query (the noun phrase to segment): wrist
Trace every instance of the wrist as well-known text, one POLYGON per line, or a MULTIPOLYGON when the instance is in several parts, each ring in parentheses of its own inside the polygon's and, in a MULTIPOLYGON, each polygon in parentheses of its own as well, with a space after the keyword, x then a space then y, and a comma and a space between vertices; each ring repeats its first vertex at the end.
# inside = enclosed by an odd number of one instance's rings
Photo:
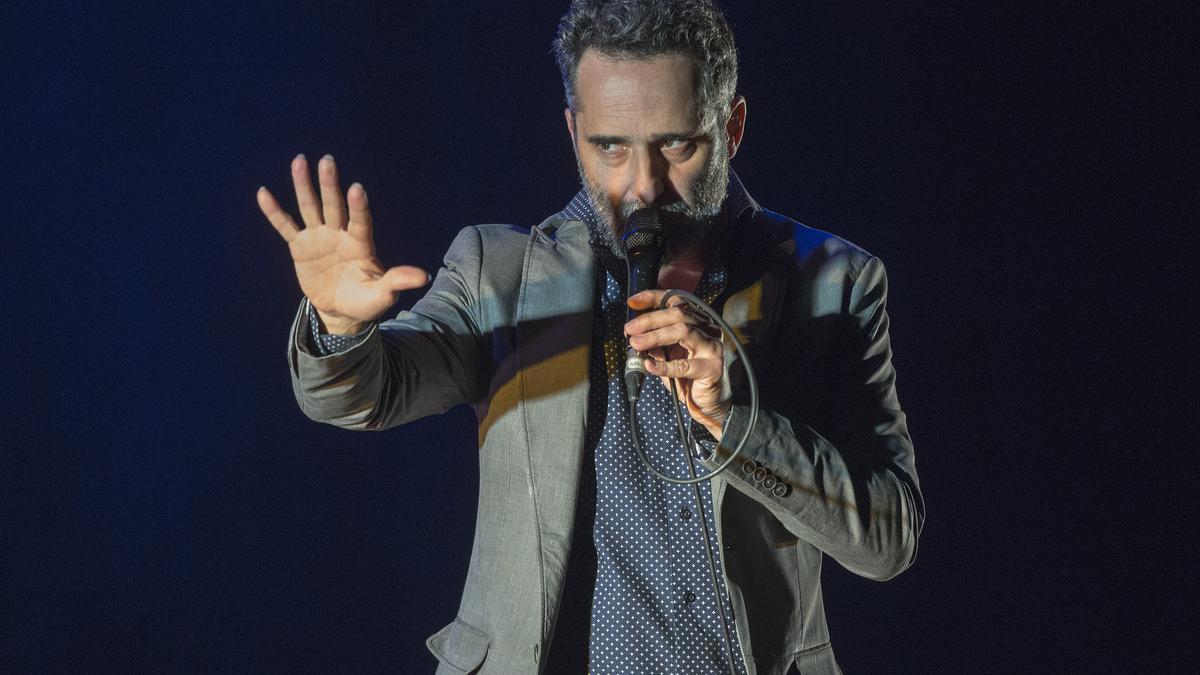
POLYGON ((733 405, 729 401, 717 412, 712 415, 707 415, 698 420, 701 424, 718 443, 721 439, 733 405))
POLYGON ((723 423, 719 426, 707 425, 694 418, 690 421, 690 436, 694 443, 698 459, 712 459, 721 443, 724 427, 728 425, 730 412, 723 417, 723 423))
POLYGON ((352 335, 360 333, 367 327, 368 323, 345 317, 332 315, 315 308, 319 321, 321 330, 326 333, 332 335, 352 335))

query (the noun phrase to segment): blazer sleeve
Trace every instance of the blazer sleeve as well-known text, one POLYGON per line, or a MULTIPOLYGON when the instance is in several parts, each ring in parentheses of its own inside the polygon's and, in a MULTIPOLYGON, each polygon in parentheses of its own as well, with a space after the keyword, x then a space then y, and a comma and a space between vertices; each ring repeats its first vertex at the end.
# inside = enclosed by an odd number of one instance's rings
POLYGON ((303 412, 313 420, 355 430, 380 430, 446 410, 458 404, 475 400, 479 395, 479 370, 483 352, 478 297, 482 252, 481 237, 474 227, 463 229, 452 244, 428 292, 410 310, 400 312, 396 318, 374 325, 363 340, 348 350, 321 357, 310 348, 304 319, 308 308, 307 298, 303 301, 291 330, 288 352, 294 394, 303 412))
MULTIPOLYGON (((916 474, 912 441, 896 394, 886 312, 887 278, 881 261, 872 257, 862 267, 847 294, 846 309, 849 329, 839 352, 832 406, 837 445, 809 427, 770 410, 760 409, 758 421, 739 457, 720 477, 768 508, 796 536, 818 547, 852 572, 881 581, 897 575, 913 562, 924 517, 924 507, 916 474)), ((735 444, 745 431, 750 411, 748 403, 737 397, 722 436, 722 445, 716 457, 706 463, 710 469, 730 451, 723 443, 735 444)))

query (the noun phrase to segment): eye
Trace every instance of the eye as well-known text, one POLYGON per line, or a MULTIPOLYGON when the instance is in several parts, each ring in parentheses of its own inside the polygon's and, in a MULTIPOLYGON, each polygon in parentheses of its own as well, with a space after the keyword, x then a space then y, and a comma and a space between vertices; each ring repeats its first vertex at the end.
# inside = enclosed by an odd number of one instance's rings
POLYGON ((675 155, 681 155, 686 154, 692 150, 694 144, 691 140, 685 139, 677 138, 663 141, 661 148, 665 151, 675 155))
POLYGON ((601 154, 611 155, 618 153, 621 148, 620 144, 609 142, 602 142, 594 144, 601 154))

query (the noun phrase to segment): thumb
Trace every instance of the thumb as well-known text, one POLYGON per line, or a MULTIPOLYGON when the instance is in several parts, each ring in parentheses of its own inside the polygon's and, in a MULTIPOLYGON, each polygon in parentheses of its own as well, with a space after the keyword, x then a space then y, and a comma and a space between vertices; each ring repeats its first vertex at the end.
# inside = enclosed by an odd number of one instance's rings
POLYGON ((630 308, 637 310, 654 308, 657 303, 657 299, 662 295, 663 291, 646 290, 629 297, 627 303, 630 308))
POLYGON ((422 269, 412 266, 398 266, 389 269, 378 282, 393 292, 397 292, 421 287, 430 282, 430 275, 422 269))

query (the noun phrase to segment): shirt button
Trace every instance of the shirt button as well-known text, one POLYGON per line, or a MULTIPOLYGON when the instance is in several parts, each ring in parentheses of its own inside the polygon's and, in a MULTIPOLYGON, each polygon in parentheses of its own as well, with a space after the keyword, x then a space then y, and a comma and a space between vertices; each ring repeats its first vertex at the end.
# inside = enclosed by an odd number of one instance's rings
POLYGON ((690 604, 696 600, 696 596, 690 591, 686 591, 683 597, 686 604, 690 604))
POLYGON ((692 515, 691 511, 686 508, 681 508, 679 512, 679 516, 682 520, 686 521, 690 519, 692 515))

